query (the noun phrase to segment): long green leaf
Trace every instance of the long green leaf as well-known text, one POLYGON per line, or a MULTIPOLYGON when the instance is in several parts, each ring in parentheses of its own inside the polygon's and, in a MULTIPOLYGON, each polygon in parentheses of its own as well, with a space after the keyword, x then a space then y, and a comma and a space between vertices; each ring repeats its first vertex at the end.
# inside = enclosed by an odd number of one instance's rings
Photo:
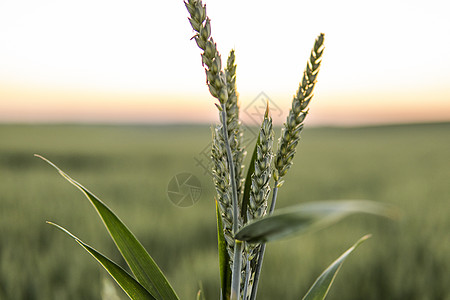
POLYGON ((102 265, 119 285, 130 298, 134 300, 156 300, 144 287, 124 270, 119 266, 78 238, 64 228, 56 224, 51 222, 46 222, 58 228, 73 238, 102 265))
POLYGON ((229 299, 231 292, 230 288, 231 286, 231 271, 229 261, 229 256, 224 235, 223 228, 222 219, 218 205, 217 200, 216 201, 216 213, 217 223, 218 243, 219 265, 220 276, 221 284, 221 299, 229 299))
POLYGON ((41 156, 36 155, 51 165, 68 181, 82 191, 94 206, 115 243, 124 258, 138 281, 157 299, 162 300, 177 300, 179 299, 171 286, 160 269, 142 245, 132 233, 110 209, 99 199, 80 184, 74 180, 61 170, 53 163, 41 156))
POLYGON ((279 239, 294 234, 301 233, 322 228, 336 222, 345 217, 351 214, 358 213, 366 213, 390 217, 394 216, 392 208, 377 202, 358 200, 348 200, 346 201, 332 201, 314 202, 281 209, 277 211, 273 214, 252 222, 242 228, 235 236, 236 239, 246 241, 250 243, 262 243, 279 239))
POLYGON ((331 286, 335 278, 343 263, 350 254, 362 243, 370 237, 370 235, 366 235, 360 239, 350 248, 345 252, 326 269, 317 279, 302 300, 322 300, 326 297, 331 286))

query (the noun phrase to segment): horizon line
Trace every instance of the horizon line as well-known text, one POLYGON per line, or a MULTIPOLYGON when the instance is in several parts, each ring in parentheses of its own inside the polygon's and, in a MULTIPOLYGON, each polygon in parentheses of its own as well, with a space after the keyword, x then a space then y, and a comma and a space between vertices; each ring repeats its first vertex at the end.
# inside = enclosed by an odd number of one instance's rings
MULTIPOLYGON (((152 127, 152 126, 159 127, 193 126, 191 127, 204 126, 212 126, 219 123, 199 122, 191 122, 187 121, 181 122, 171 122, 173 121, 165 122, 152 122, 112 121, 41 121, 6 121, 0 120, 0 126, 97 126, 114 127, 118 126, 131 127, 135 126, 152 127)), ((443 119, 441 120, 409 121, 400 121, 381 122, 359 123, 333 123, 325 124, 315 123, 309 124, 305 121, 305 126, 312 128, 355 128, 378 127, 405 126, 413 126, 446 125, 450 125, 450 119, 443 119)), ((259 127, 255 124, 245 125, 245 127, 259 127)), ((274 127, 282 127, 284 124, 274 124, 274 127)))

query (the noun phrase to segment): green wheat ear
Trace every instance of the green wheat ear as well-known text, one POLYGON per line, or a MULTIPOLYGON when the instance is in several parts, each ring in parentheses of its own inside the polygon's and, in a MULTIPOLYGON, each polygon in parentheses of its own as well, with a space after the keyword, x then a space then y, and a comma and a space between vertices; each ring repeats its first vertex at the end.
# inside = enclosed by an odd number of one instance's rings
POLYGON ((227 127, 231 150, 233 154, 233 158, 235 170, 237 193, 239 199, 241 199, 243 190, 244 176, 243 172, 244 168, 243 162, 246 152, 243 146, 243 133, 240 125, 241 125, 239 118, 239 111, 238 94, 236 88, 236 75, 235 52, 232 48, 228 57, 225 71, 227 86, 228 99, 226 103, 227 127))
POLYGON ((315 41, 315 43, 305 69, 302 80, 296 94, 293 98, 292 105, 281 133, 278 149, 275 160, 275 167, 277 171, 274 175, 276 181, 281 180, 282 177, 285 176, 292 164, 292 160, 295 154, 297 145, 300 138, 300 133, 303 128, 303 122, 308 112, 307 108, 313 96, 313 92, 320 67, 324 48, 324 35, 322 32, 315 41))
MULTIPOLYGON (((270 183, 272 172, 273 145, 274 133, 272 126, 272 119, 269 115, 269 107, 267 102, 266 110, 260 130, 254 156, 254 165, 249 192, 249 199, 247 207, 247 222, 263 217, 267 214, 268 200, 270 193, 270 183)), ((243 295, 247 295, 248 291, 252 291, 261 244, 252 244, 246 243, 245 246, 245 273, 244 286, 242 290, 243 295)))
POLYGON ((213 144, 212 149, 213 173, 220 213, 222 220, 230 267, 233 268, 231 299, 239 299, 239 279, 241 271, 243 244, 234 240, 234 235, 243 225, 239 202, 241 197, 243 180, 242 169, 242 163, 245 152, 241 146, 242 136, 239 120, 239 111, 235 81, 236 81, 236 68, 234 50, 230 53, 225 70, 222 70, 221 57, 211 36, 211 23, 206 14, 206 6, 199 0, 189 0, 184 2, 190 16, 189 21, 195 33, 194 38, 199 48, 203 50, 202 56, 202 63, 205 68, 207 85, 212 96, 220 101, 216 105, 220 113, 220 124, 213 129, 213 144))
POLYGON ((272 170, 271 166, 273 154, 272 149, 274 134, 272 126, 272 119, 269 115, 269 108, 267 107, 263 122, 260 129, 259 138, 259 142, 256 149, 255 170, 251 177, 251 184, 249 202, 247 209, 247 220, 250 221, 264 216, 267 212, 267 206, 270 190, 270 182, 272 170))
POLYGON ((213 97, 218 99, 221 104, 225 104, 228 99, 227 79, 222 69, 222 64, 221 57, 217 49, 216 43, 214 41, 211 36, 211 24, 209 19, 206 14, 206 6, 200 1, 190 0, 184 3, 190 15, 189 21, 193 29, 196 33, 193 38, 196 42, 199 48, 203 50, 202 56, 202 62, 205 67, 207 82, 210 92, 213 97))

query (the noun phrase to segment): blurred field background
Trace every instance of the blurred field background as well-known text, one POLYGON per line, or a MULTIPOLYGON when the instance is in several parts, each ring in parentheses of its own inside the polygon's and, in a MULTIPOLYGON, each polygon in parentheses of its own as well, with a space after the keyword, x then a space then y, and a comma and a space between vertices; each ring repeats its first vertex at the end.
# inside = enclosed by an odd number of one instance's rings
MULTIPOLYGON (((0 299, 100 299, 105 290, 105 279, 109 275, 73 240, 44 222, 49 220, 64 226, 86 242, 123 265, 120 257, 96 213, 84 196, 55 172, 51 167, 32 155, 37 152, 51 160, 107 203, 138 237, 168 277, 181 299, 194 299, 200 280, 204 285, 208 299, 218 299, 219 283, 213 196, 214 190, 210 176, 195 162, 209 143, 211 134, 208 126, 110 126, 67 125, 0 125, 0 299), (200 179, 203 189, 200 201, 190 208, 180 208, 172 204, 167 197, 167 185, 171 178, 181 172, 191 172, 200 179)), ((450 123, 341 128, 306 128, 292 168, 279 192, 278 208, 310 200, 341 199, 368 199, 396 205, 402 212, 401 219, 397 222, 365 215, 351 217, 328 229, 312 234, 270 244, 267 250, 258 299, 300 299, 323 269, 364 234, 372 233, 373 237, 358 249, 343 267, 327 299, 410 299, 450 299, 450 123)), ((118 289, 120 300, 126 296, 118 289)))

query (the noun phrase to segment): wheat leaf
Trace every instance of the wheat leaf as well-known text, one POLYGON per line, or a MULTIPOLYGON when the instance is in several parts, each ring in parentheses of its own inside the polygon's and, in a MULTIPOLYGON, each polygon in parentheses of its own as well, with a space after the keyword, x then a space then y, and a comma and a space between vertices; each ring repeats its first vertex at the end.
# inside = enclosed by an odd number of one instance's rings
POLYGON ((75 236, 64 228, 56 224, 51 222, 46 222, 58 228, 73 238, 88 252, 102 265, 119 285, 130 298, 134 300, 151 300, 155 299, 143 286, 124 270, 119 266, 115 263, 75 236))
POLYGON ((358 200, 348 200, 344 201, 326 201, 303 204, 278 210, 273 214, 251 222, 236 233, 235 238, 239 240, 246 241, 250 243, 262 243, 280 239, 291 235, 319 229, 330 225, 349 215, 357 213, 366 213, 384 216, 388 217, 392 217, 394 212, 392 208, 377 202, 358 200))
POLYGON ((216 213, 217 223, 218 243, 219 265, 220 276, 221 284, 221 299, 229 299, 231 291, 230 289, 231 283, 231 271, 229 261, 229 257, 226 243, 223 230, 223 226, 219 208, 216 199, 216 213))
POLYGON ((316 280, 310 289, 307 293, 301 300, 323 300, 327 295, 330 288, 333 283, 336 276, 345 260, 358 246, 370 237, 370 235, 366 235, 360 239, 350 248, 345 252, 326 269, 316 280))
POLYGON ((122 222, 103 202, 81 185, 61 170, 53 163, 41 156, 35 155, 48 163, 52 166, 68 181, 82 191, 89 200, 94 206, 115 243, 120 252, 138 281, 143 286, 157 299, 162 300, 177 300, 179 299, 171 286, 160 269, 142 245, 133 234, 122 222))

